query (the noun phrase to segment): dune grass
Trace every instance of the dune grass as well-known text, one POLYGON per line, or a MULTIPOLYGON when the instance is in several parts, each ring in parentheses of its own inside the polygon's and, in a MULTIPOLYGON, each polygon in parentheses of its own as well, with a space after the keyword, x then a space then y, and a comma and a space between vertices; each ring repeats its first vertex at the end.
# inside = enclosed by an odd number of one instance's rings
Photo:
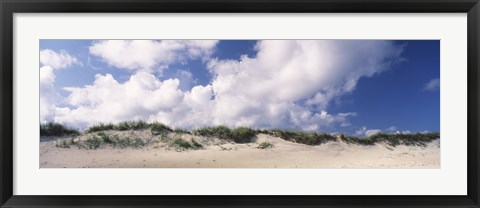
POLYGON ((70 148, 70 146, 75 145, 76 145, 76 143, 74 139, 72 138, 70 139, 57 140, 55 144, 56 147, 65 148, 70 148))
POLYGON ((175 148, 186 149, 191 149, 195 150, 202 149, 203 147, 203 145, 202 145, 196 141, 197 140, 192 139, 189 141, 186 140, 181 138, 175 138, 172 142, 170 146, 175 148))
POLYGON ((121 137, 120 137, 116 135, 111 138, 112 142, 113 143, 108 143, 106 144, 115 148, 123 148, 121 149, 128 148, 140 148, 144 146, 148 145, 148 142, 143 141, 141 138, 122 137, 121 137))
MULTIPOLYGON (((133 130, 142 130, 149 129, 152 135, 159 136, 163 139, 167 138, 169 133, 175 133, 175 135, 190 134, 206 137, 213 137, 230 142, 237 143, 247 143, 254 142, 255 138, 258 134, 268 134, 292 142, 309 145, 320 145, 324 143, 339 140, 350 144, 363 145, 374 145, 378 143, 385 143, 392 146, 402 145, 413 146, 424 146, 428 143, 436 139, 440 138, 440 133, 436 132, 430 133, 396 134, 390 134, 380 133, 363 138, 354 136, 340 135, 335 136, 330 134, 310 132, 283 130, 278 129, 266 130, 257 130, 245 127, 231 128, 222 125, 195 129, 190 131, 183 129, 174 129, 166 125, 157 122, 151 123, 147 123, 143 121, 129 121, 116 124, 96 124, 87 129, 84 133, 97 133, 83 142, 65 141, 58 143, 57 146, 66 148, 72 145, 75 145, 89 149, 96 149, 103 146, 109 146, 119 148, 126 148, 131 147, 138 148, 149 144, 140 138, 134 138, 114 136, 109 136, 103 131, 114 130, 120 131, 133 130)), ((50 136, 81 135, 78 131, 56 123, 48 123, 40 125, 40 132, 41 136, 50 136)), ((178 147, 186 149, 200 149, 204 147, 195 140, 187 141, 179 137, 172 140, 172 145, 178 147)), ((268 144, 264 144, 259 148, 263 149, 262 147, 269 148, 268 144)))
POLYGON ((255 131, 249 128, 245 127, 238 127, 240 128, 236 128, 231 131, 231 136, 234 142, 239 143, 247 143, 252 142, 254 137, 257 135, 255 131))
POLYGON ((373 143, 380 142, 385 142, 390 145, 393 146, 401 145, 414 146, 426 146, 426 143, 428 143, 436 139, 440 138, 440 134, 436 132, 432 133, 428 133, 420 134, 422 133, 406 134, 389 134, 381 133, 373 135, 369 137, 368 138, 372 140, 373 143))
POLYGON ((225 126, 215 126, 213 127, 208 127, 197 129, 192 132, 195 135, 207 137, 215 137, 220 139, 229 141, 237 143, 247 143, 252 142, 254 138, 257 134, 256 131, 250 128, 243 127, 239 127, 234 129, 231 129, 225 126))
POLYGON ((50 122, 51 123, 40 124, 40 136, 59 136, 74 135, 78 135, 81 133, 80 132, 74 129, 70 128, 58 123, 54 123, 50 122))
POLYGON ((170 132, 179 132, 190 133, 185 130, 180 129, 176 129, 174 130, 168 126, 161 123, 155 122, 151 123, 147 123, 143 121, 129 121, 125 122, 121 122, 117 124, 108 123, 106 124, 102 123, 96 124, 88 128, 85 132, 88 133, 92 133, 102 131, 115 130, 119 131, 138 130, 150 129, 151 133, 154 135, 163 135, 170 132))
POLYGON ((191 146, 195 149, 199 149, 203 148, 203 145, 197 142, 196 140, 192 139, 191 140, 191 146))
POLYGON ((225 126, 215 126, 213 127, 206 127, 193 130, 192 133, 195 135, 207 137, 216 137, 220 139, 230 140, 229 136, 231 133, 231 129, 225 126))
POLYGON ((56 147, 64 148, 77 147, 81 149, 89 149, 94 150, 107 147, 118 148, 124 149, 125 148, 140 148, 148 145, 148 143, 139 138, 121 137, 117 135, 110 136, 103 132, 99 132, 95 135, 92 135, 85 140, 81 140, 75 141, 74 138, 69 139, 57 140, 56 143, 56 147))
POLYGON ((375 134, 365 138, 359 138, 351 136, 341 136, 340 139, 346 143, 350 143, 364 145, 374 145, 378 143, 385 143, 391 146, 405 145, 408 146, 426 146, 426 144, 432 141, 440 138, 440 133, 436 132, 429 133, 424 133, 402 134, 389 134, 381 133, 375 134))
POLYGON ((154 135, 162 135, 174 131, 171 128, 166 125, 157 122, 153 122, 155 123, 148 124, 150 128, 151 133, 154 135))
POLYGON ((264 149, 273 148, 274 146, 274 145, 268 142, 263 142, 259 144, 257 148, 260 149, 264 149))
POLYGON ((124 121, 126 122, 121 122, 117 124, 108 123, 106 124, 102 123, 96 124, 88 128, 86 131, 88 133, 111 130, 125 131, 130 130, 140 130, 149 128, 154 127, 158 127, 159 123, 147 123, 143 121, 124 121))
POLYGON ((110 123, 105 124, 101 123, 100 124, 96 124, 88 128, 85 132, 87 133, 91 133, 101 131, 111 130, 115 130, 115 125, 110 123))
POLYGON ((336 139, 335 137, 329 134, 320 133, 314 133, 298 131, 290 131, 280 130, 276 129, 276 130, 267 131, 269 135, 270 134, 274 136, 279 137, 285 140, 297 143, 305 144, 310 145, 319 145, 326 142, 335 141, 336 139))
POLYGON ((84 146, 81 146, 86 148, 89 149, 97 149, 99 148, 103 145, 103 141, 99 138, 95 136, 93 136, 89 138, 83 142, 84 146))

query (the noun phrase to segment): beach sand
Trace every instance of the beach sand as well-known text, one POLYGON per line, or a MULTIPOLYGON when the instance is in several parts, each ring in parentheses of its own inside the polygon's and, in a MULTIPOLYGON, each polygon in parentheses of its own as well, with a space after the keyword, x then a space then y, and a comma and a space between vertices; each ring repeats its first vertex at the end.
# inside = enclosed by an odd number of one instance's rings
MULTIPOLYGON (((399 145, 394 147, 386 144, 364 145, 350 144, 340 141, 328 142, 320 145, 314 146, 290 142, 267 134, 259 134, 254 142, 245 144, 223 143, 216 140, 196 138, 203 143, 203 148, 198 150, 182 150, 171 148, 161 143, 141 148, 127 148, 123 149, 108 147, 92 150, 75 147, 65 148, 55 147, 58 141, 45 139, 40 142, 40 168, 440 168, 440 139, 435 140, 424 146, 409 146, 399 145), (257 147, 263 142, 274 144, 272 148, 261 149, 257 147)), ((183 137, 194 137, 188 134, 183 137)))

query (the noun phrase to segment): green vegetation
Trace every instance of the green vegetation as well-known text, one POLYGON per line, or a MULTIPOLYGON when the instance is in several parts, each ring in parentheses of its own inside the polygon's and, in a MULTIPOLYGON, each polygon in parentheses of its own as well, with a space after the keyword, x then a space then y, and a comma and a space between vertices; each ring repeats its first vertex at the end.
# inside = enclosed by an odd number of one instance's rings
POLYGON ((132 139, 129 137, 120 137, 117 135, 109 136, 103 132, 100 132, 96 134, 98 135, 94 135, 82 141, 82 140, 75 141, 73 138, 69 139, 57 140, 56 143, 56 147, 65 148, 69 148, 73 146, 84 149, 90 149, 95 150, 103 147, 124 148, 140 148, 149 144, 141 139, 137 138, 132 139))
POLYGON ((98 134, 97 132, 97 136, 99 136, 102 140, 103 143, 111 144, 115 143, 114 142, 108 135, 103 132, 99 132, 98 134))
POLYGON ((83 148, 84 147, 88 149, 98 149, 103 143, 101 139, 95 136, 89 138, 83 142, 84 144, 83 148))
POLYGON ((375 134, 365 138, 360 138, 349 136, 345 136, 341 135, 340 138, 343 141, 347 143, 357 144, 364 145, 373 145, 377 143, 385 143, 391 146, 405 145, 410 146, 424 146, 428 143, 441 137, 438 132, 433 132, 431 133, 423 133, 405 134, 389 134, 381 133, 375 134))
POLYGON ((100 136, 104 143, 110 144, 116 147, 124 148, 132 146, 134 147, 143 146, 141 139, 119 138, 118 137, 114 138, 110 138, 102 131, 115 130, 120 131, 135 130, 139 130, 150 129, 152 135, 160 136, 162 138, 166 138, 167 134, 173 131, 171 128, 163 124, 157 122, 151 123, 147 123, 143 121, 131 121, 127 122, 121 122, 117 124, 112 124, 110 123, 106 124, 100 123, 92 126, 84 132, 89 133, 100 132, 96 135, 100 136))
POLYGON ((227 140, 231 139, 230 138, 229 135, 231 134, 231 130, 228 127, 224 126, 215 126, 213 127, 207 127, 194 130, 193 131, 192 133, 195 135, 207 137, 216 137, 220 139, 227 140))
POLYGON ((368 145, 374 145, 375 143, 376 142, 372 139, 367 137, 368 138, 360 138, 353 136, 346 136, 342 134, 343 135, 339 135, 339 140, 340 140, 346 143, 351 144, 368 145))
POLYGON ((154 135, 163 135, 167 133, 172 132, 172 129, 169 127, 163 124, 155 122, 156 123, 153 123, 149 124, 151 132, 154 135))
POLYGON ((139 130, 146 129, 150 127, 150 125, 143 121, 129 121, 125 122, 120 122, 120 123, 116 125, 116 130, 122 131, 131 130, 139 130))
POLYGON ((70 148, 71 145, 75 145, 76 144, 74 139, 72 137, 71 139, 67 139, 59 140, 56 141, 56 147, 65 148, 70 148))
POLYGON ((388 134, 380 133, 371 136, 368 138, 373 140, 373 142, 385 142, 390 145, 393 146, 401 145, 414 146, 426 146, 426 143, 428 143, 436 139, 440 138, 440 134, 438 133, 427 133, 423 134, 419 133, 411 134, 388 134))
POLYGON ((192 147, 190 143, 187 141, 181 138, 176 138, 178 139, 174 139, 172 143, 172 144, 185 149, 188 149, 192 147))
POLYGON ((121 122, 117 124, 110 124, 112 123, 104 124, 102 123, 96 124, 87 129, 86 132, 89 133, 101 131, 114 130, 122 131, 133 130, 140 130, 144 129, 151 128, 151 127, 156 128, 162 125, 168 128, 168 127, 162 124, 156 123, 152 123, 150 124, 143 121, 128 121, 124 122, 121 122))
POLYGON ((148 144, 145 142, 141 139, 139 138, 135 138, 133 139, 129 137, 120 137, 116 135, 114 135, 111 140, 113 141, 110 145, 115 148, 140 148, 148 144))
POLYGON ((220 139, 225 140, 231 141, 237 143, 248 143, 252 141, 252 139, 257 135, 256 131, 249 128, 244 127, 234 128, 236 129, 231 129, 225 126, 217 126, 213 127, 207 127, 194 130, 192 134, 201 136, 210 137, 215 137, 220 139))
POLYGON ((203 146, 199 143, 193 139, 192 138, 190 142, 185 140, 181 138, 177 138, 172 141, 172 145, 170 146, 177 147, 183 149, 194 149, 194 150, 203 148, 203 146))
POLYGON ((40 125, 40 136, 58 136, 73 135, 77 135, 81 134, 77 130, 66 127, 61 124, 55 123, 49 122, 51 123, 41 124, 40 125))
POLYGON ((203 148, 203 145, 202 145, 195 140, 193 139, 191 139, 191 143, 193 148, 195 149, 199 149, 203 148))
POLYGON ((272 148, 274 145, 268 142, 262 142, 262 144, 261 142, 257 148, 262 149, 272 148))
POLYGON ((373 145, 379 143, 385 143, 391 146, 405 145, 410 146, 426 146, 430 142, 436 139, 440 138, 440 133, 436 132, 428 133, 420 134, 422 133, 408 134, 389 134, 381 133, 375 134, 365 138, 360 138, 349 136, 340 135, 340 140, 350 144, 369 145, 373 145))
POLYGON ((247 143, 252 142, 252 137, 253 139, 256 135, 256 132, 253 130, 249 128, 243 127, 238 127, 240 128, 233 129, 230 136, 233 141, 237 143, 247 143))
POLYGON ((86 132, 89 133, 100 131, 115 130, 115 125, 114 125, 110 123, 106 124, 100 123, 101 124, 96 124, 87 129, 86 132))
POLYGON ((335 137, 329 134, 307 133, 308 132, 294 131, 272 130, 268 132, 268 133, 274 136, 279 137, 285 140, 303 144, 312 145, 319 145, 323 143, 331 141, 335 141, 336 139, 335 137))
MULTIPOLYGON (((181 138, 177 135, 186 134, 191 134, 206 137, 215 137, 225 142, 242 143, 249 143, 254 141, 255 137, 259 134, 268 134, 289 141, 309 145, 319 145, 328 142, 339 140, 350 144, 363 145, 374 145, 378 143, 384 143, 393 146, 401 145, 418 146, 424 146, 428 143, 441 137, 438 132, 428 133, 400 134, 390 134, 380 133, 363 138, 353 136, 339 135, 335 136, 329 134, 275 129, 271 130, 256 130, 245 127, 240 127, 232 129, 225 126, 217 126, 200 128, 190 131, 183 129, 173 129, 166 125, 156 122, 152 123, 148 123, 141 121, 132 121, 115 124, 97 124, 87 129, 84 133, 95 133, 85 140, 74 140, 73 138, 68 140, 57 140, 56 147, 69 148, 73 145, 80 148, 93 149, 97 149, 101 147, 128 148, 139 148, 160 141, 167 142, 172 146, 184 149, 199 149, 203 148, 202 144, 192 139, 188 141, 181 138), (117 135, 110 136, 104 131, 113 130, 121 131, 132 130, 144 130, 149 129, 152 135, 157 136, 153 141, 139 138, 121 137, 117 135), (168 138, 170 133, 175 133, 173 140, 168 138)), ((78 131, 56 123, 40 124, 40 136, 63 136, 67 135, 74 136, 81 135, 78 131)), ((263 142, 257 148, 264 149, 272 147, 272 144, 263 142)))
POLYGON ((183 134, 191 134, 191 132, 185 129, 178 128, 174 130, 173 131, 173 132, 183 134))

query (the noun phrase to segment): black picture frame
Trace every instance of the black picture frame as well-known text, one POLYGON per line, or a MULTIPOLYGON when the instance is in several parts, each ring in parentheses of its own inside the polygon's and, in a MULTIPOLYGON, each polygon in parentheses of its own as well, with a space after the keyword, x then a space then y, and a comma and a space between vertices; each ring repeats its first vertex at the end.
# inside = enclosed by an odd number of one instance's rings
POLYGON ((103 0, 0 0, 1 20, 1 50, 0 54, 1 72, 1 85, 0 95, 1 105, 0 150, 0 201, 1 207, 184 207, 373 207, 479 207, 479 152, 480 148, 479 144, 480 132, 478 127, 479 109, 479 61, 480 57, 479 48, 479 20, 480 6, 478 0, 365 0, 240 0, 103 0), (340 13, 467 13, 468 23, 468 157, 468 194, 464 196, 374 196, 370 195, 360 196, 243 196, 86 196, 35 196, 13 195, 13 119, 13 110, 15 106, 13 99, 13 13, 116 13, 118 12, 158 13, 193 13, 203 12, 222 13, 226 12, 239 13, 256 13, 260 12, 271 13, 315 13, 319 12, 340 13))

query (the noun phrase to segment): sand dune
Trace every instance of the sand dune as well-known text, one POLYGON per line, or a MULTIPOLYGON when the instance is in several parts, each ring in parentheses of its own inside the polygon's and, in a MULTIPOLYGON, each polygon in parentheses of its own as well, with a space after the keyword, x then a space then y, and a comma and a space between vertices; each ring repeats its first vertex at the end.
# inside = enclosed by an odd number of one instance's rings
MULTIPOLYGON (((290 142, 267 134, 259 134, 254 142, 245 144, 228 143, 217 139, 197 137, 190 135, 181 135, 182 138, 188 139, 195 138, 203 145, 203 149, 193 150, 173 148, 165 142, 161 142, 140 148, 116 148, 108 147, 96 149, 86 149, 73 146, 69 148, 61 148, 56 145, 60 141, 44 138, 40 143, 40 168, 440 168, 440 139, 435 140, 424 146, 409 146, 399 145, 394 147, 382 143, 371 145, 348 144, 341 141, 329 142, 316 146, 312 146, 290 142), (270 148, 262 149, 257 147, 263 142, 268 142, 274 146, 270 148)), ((123 133, 141 135, 146 133, 140 132, 123 133)), ((77 140, 85 139, 80 136, 77 140)))

